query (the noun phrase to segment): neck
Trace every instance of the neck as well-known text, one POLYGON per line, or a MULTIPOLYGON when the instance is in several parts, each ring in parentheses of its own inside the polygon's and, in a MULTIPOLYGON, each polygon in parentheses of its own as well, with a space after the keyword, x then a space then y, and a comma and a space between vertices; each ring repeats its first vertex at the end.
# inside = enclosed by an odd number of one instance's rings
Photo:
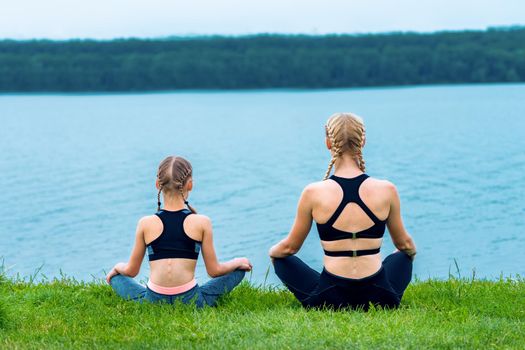
POLYGON ((354 177, 359 175, 363 173, 363 171, 359 167, 356 160, 352 155, 348 154, 344 154, 339 156, 334 164, 334 174, 338 176, 345 177, 354 177))
POLYGON ((163 201, 164 199, 163 205, 161 205, 162 208, 169 211, 175 211, 180 210, 186 208, 186 206, 184 202, 184 200, 181 195, 175 196, 163 195, 163 201))

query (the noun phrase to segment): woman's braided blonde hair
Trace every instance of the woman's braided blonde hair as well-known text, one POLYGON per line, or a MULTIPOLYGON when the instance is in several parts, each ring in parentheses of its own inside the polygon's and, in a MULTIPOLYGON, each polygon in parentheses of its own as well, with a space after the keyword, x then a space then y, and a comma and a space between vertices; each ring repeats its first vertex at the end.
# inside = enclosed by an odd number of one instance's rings
POLYGON ((159 189, 157 197, 158 210, 160 211, 161 204, 160 199, 161 192, 168 194, 173 194, 177 193, 181 195, 185 203, 192 212, 196 214, 196 210, 191 206, 189 204, 184 195, 184 187, 192 176, 192 167, 188 160, 181 157, 169 156, 160 163, 157 176, 159 184, 159 189))
POLYGON ((331 149, 332 157, 330 161, 326 172, 324 178, 325 181, 329 176, 334 164, 339 156, 347 152, 353 155, 361 171, 365 172, 365 162, 363 158, 362 151, 365 140, 365 128, 362 118, 352 113, 336 113, 329 118, 325 126, 326 134, 331 143, 331 149))

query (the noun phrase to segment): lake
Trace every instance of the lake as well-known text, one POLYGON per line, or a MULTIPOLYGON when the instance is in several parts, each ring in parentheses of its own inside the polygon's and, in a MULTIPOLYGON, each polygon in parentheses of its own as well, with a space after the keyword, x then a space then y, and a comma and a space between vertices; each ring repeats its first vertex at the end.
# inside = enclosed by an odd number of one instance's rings
MULTIPOLYGON (((156 208, 156 191, 154 184, 158 164, 167 154, 183 155, 193 163, 195 187, 189 202, 213 220, 216 249, 221 260, 247 255, 255 266, 251 278, 254 283, 263 283, 269 264, 267 253, 270 246, 283 237, 291 227, 300 193, 308 183, 322 179, 330 157, 324 145, 324 123, 333 112, 351 111, 363 116, 367 127, 367 143, 364 153, 369 175, 395 182, 401 197, 404 220, 419 249, 414 271, 420 279, 445 278, 451 273, 457 275, 455 260, 462 275, 495 278, 525 273, 525 84, 295 91, 291 90, 207 92, 198 91, 145 94, 49 95, 0 95, 0 254, 10 275, 29 276, 41 266, 41 273, 49 278, 63 274, 84 280, 102 277, 117 261, 127 261, 131 249, 137 220, 142 216, 152 214, 156 208)), ((321 270, 322 254, 315 226, 298 255, 314 267, 321 270)), ((390 237, 386 235, 382 255, 393 251, 390 237)), ((196 275, 201 280, 207 279, 201 257, 196 275)), ((147 278, 148 266, 144 263, 140 279, 147 278)), ((272 270, 268 276, 268 284, 277 282, 272 270)))

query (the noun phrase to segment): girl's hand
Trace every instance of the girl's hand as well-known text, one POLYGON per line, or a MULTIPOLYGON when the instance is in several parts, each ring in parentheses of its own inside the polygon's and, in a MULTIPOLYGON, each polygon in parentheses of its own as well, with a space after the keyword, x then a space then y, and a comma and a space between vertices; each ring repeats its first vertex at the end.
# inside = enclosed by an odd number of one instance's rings
POLYGON ((118 274, 125 274, 124 271, 127 265, 126 263, 122 262, 118 263, 117 263, 107 275, 106 277, 106 281, 109 285, 110 283, 110 279, 114 276, 118 274))
POLYGON ((235 263, 239 266, 237 268, 241 270, 247 271, 251 271, 252 269, 252 265, 249 260, 245 257, 240 257, 242 258, 236 258, 234 259, 235 263))
POLYGON ((118 273, 115 268, 112 268, 110 272, 107 274, 106 279, 107 284, 110 284, 110 281, 112 277, 118 274, 118 273))

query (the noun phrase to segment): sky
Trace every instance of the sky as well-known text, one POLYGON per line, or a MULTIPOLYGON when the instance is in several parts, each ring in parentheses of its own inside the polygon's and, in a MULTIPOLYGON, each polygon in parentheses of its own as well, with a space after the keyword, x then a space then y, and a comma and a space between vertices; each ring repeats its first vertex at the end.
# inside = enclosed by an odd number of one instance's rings
POLYGON ((494 26, 525 25, 525 0, 286 0, 105 0, 0 0, 0 38, 23 39, 40 38, 59 39, 86 38, 105 39, 129 37, 157 37, 212 34, 235 35, 262 33, 299 33, 314 34, 337 33, 370 33, 396 31, 409 31, 428 32, 440 30, 481 29, 494 26))

